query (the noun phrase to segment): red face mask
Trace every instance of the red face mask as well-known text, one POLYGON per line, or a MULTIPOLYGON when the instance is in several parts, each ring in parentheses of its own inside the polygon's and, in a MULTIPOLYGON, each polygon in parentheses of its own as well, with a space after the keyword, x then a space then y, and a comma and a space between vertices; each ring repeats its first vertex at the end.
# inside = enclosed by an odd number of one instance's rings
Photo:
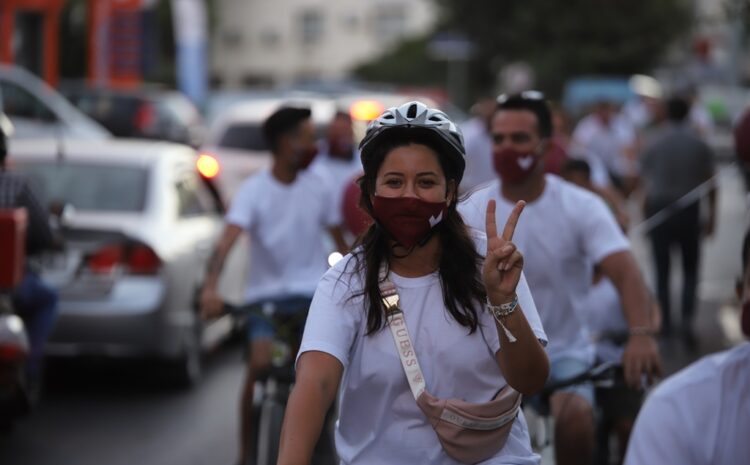
POLYGON ((743 303, 741 315, 741 325, 742 331, 746 337, 750 338, 750 300, 748 300, 743 303))
POLYGON ((311 148, 300 150, 297 154, 297 167, 301 170, 308 168, 318 154, 318 149, 314 146, 309 147, 311 148))
POLYGON ((517 184, 526 180, 538 164, 539 158, 536 154, 528 152, 521 152, 511 148, 505 148, 505 149, 493 151, 493 162, 494 168, 500 177, 502 181, 511 184, 517 184))
POLYGON ((352 159, 354 151, 353 148, 354 147, 350 140, 344 138, 338 137, 340 138, 329 138, 327 142, 328 142, 328 151, 330 156, 335 158, 342 159, 352 159))
POLYGON ((441 222, 447 209, 447 202, 429 202, 413 197, 386 197, 374 196, 373 200, 374 218, 399 244, 407 249, 411 249, 429 237, 433 228, 441 222))

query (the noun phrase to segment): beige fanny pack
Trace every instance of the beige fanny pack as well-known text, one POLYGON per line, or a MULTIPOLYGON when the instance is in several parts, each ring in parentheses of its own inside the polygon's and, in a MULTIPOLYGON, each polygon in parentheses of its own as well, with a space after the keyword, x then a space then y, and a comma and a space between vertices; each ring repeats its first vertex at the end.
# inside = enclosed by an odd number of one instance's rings
POLYGON ((380 289, 388 317, 388 324, 395 342, 407 380, 417 404, 426 416, 433 427, 445 452, 454 459, 466 464, 474 464, 488 459, 501 450, 505 444, 519 410, 522 398, 521 394, 507 385, 489 402, 478 404, 469 403, 459 399, 438 399, 426 391, 425 382, 406 324, 403 312, 399 306, 399 297, 396 289, 392 282, 386 278, 381 281, 380 289))

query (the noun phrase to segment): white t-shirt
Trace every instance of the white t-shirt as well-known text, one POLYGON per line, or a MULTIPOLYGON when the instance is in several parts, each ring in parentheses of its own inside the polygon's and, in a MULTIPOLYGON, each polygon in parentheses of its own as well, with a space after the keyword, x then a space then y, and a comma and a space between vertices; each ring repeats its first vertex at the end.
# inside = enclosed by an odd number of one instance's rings
MULTIPOLYGON (((336 448, 343 465, 397 465, 401 464, 454 465, 459 464, 444 453, 434 430, 416 403, 409 386, 391 332, 386 328, 366 337, 367 319, 362 297, 357 297, 363 287, 363 276, 355 272, 356 258, 350 254, 328 271, 320 282, 311 306, 299 354, 309 351, 322 351, 338 359, 344 368, 340 394, 340 414, 336 427, 336 448)), ((435 273, 417 278, 405 278, 392 273, 389 277, 398 290, 402 308, 429 393, 442 398, 460 398, 470 402, 487 402, 507 384, 494 356, 500 345, 494 319, 485 311, 479 311, 481 329, 470 335, 467 328, 459 325, 445 309, 439 276, 435 273)), ((539 457, 532 452, 524 415, 519 413, 504 449, 483 464, 539 464, 539 457)), ((535 335, 545 343, 546 337, 526 282, 523 276, 517 289, 520 305, 535 335)), ((484 251, 483 239, 477 236, 477 250, 484 251)))
POLYGON ((590 150, 574 141, 571 141, 567 149, 568 158, 582 160, 588 163, 590 170, 590 180, 596 187, 607 188, 612 184, 608 170, 601 158, 590 150))
POLYGON ((576 127, 572 135, 573 143, 584 147, 599 157, 610 172, 619 175, 628 174, 629 166, 626 157, 625 149, 636 143, 636 134, 634 128, 623 118, 619 116, 614 116, 610 124, 606 127, 596 115, 589 115, 581 120, 576 127))
POLYGON ((483 119, 475 117, 464 123, 461 127, 465 143, 466 157, 466 168, 460 186, 460 192, 467 192, 476 187, 488 183, 496 178, 492 160, 493 144, 486 123, 483 119))
POLYGON ((351 160, 345 160, 332 157, 324 152, 318 155, 309 169, 325 180, 327 186, 329 186, 332 192, 332 207, 334 211, 331 212, 336 224, 341 224, 343 220, 343 212, 342 207, 344 190, 352 180, 363 170, 358 150, 353 156, 351 160))
POLYGON ((324 243, 328 228, 336 224, 330 192, 322 179, 314 173, 305 170, 290 184, 280 183, 267 168, 251 176, 242 184, 234 197, 226 218, 227 222, 243 228, 250 235, 250 255, 245 297, 247 303, 264 299, 294 295, 312 295, 320 278, 327 269, 327 258, 324 243))
POLYGON ((699 465, 750 464, 750 343, 746 342, 732 349, 705 357, 664 381, 647 399, 638 416, 631 436, 625 461, 626 465, 672 464, 689 465, 699 465))
POLYGON ((603 361, 621 362, 625 347, 601 339, 603 333, 627 333, 629 328, 623 312, 619 294, 612 281, 605 277, 594 284, 582 302, 580 308, 582 316, 590 331, 595 347, 597 358, 603 361))
MULTIPOLYGON (((594 265, 611 254, 629 249, 629 244, 608 207, 599 197, 554 175, 546 174, 546 186, 540 198, 526 205, 516 228, 513 241, 524 256, 524 271, 531 287, 543 325, 549 335, 548 352, 551 358, 567 355, 590 358, 593 352, 584 321, 578 308, 590 290, 594 265)), ((485 230, 486 207, 490 198, 496 201, 497 229, 501 232, 515 204, 502 197, 499 179, 459 204, 459 210, 468 226, 480 230, 485 230)))

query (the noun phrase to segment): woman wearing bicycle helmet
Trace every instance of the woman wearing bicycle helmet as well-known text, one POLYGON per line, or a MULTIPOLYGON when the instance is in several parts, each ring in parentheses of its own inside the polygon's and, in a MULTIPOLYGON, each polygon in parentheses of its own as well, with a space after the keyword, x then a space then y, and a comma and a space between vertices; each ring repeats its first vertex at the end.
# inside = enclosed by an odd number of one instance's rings
POLYGON ((522 271, 523 258, 510 239, 524 205, 520 201, 500 236, 495 228, 494 202, 487 207, 487 235, 467 229, 456 209, 456 193, 465 167, 462 134, 443 112, 429 108, 417 101, 389 109, 371 123, 360 146, 364 173, 359 182, 362 193, 361 207, 375 220, 352 253, 331 268, 318 285, 310 310, 298 359, 296 384, 288 404, 281 439, 280 464, 308 464, 327 411, 340 389, 340 413, 336 428, 337 451, 343 464, 454 464, 458 463, 515 464, 538 463, 539 459, 531 450, 526 424, 517 404, 521 394, 533 394, 545 384, 549 365, 543 348, 546 338, 522 271), (484 407, 509 393, 516 394, 514 409, 498 422, 489 421, 473 407, 484 407), (499 450, 477 455, 474 449, 485 429, 506 428, 499 450))

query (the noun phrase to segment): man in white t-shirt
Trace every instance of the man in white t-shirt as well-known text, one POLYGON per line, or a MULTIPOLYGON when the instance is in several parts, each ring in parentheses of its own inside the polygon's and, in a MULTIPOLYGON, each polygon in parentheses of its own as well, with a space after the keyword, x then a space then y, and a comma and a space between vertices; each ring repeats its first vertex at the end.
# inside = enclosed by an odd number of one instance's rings
POLYGON ((466 166, 464 176, 459 189, 461 193, 468 192, 477 187, 492 181, 494 177, 492 170, 492 141, 490 136, 489 127, 495 104, 494 99, 483 98, 473 105, 472 112, 474 116, 461 125, 465 143, 466 155, 466 166))
POLYGON ((332 190, 334 205, 339 206, 335 213, 341 214, 341 207, 343 200, 343 194, 351 179, 355 177, 362 172, 362 166, 354 140, 354 134, 351 116, 344 112, 336 112, 327 129, 326 138, 318 144, 320 148, 320 153, 310 168, 312 172, 321 176, 332 190))
MULTIPOLYGON (((330 190, 323 179, 306 169, 313 160, 317 152, 314 127, 310 118, 311 110, 285 107, 278 110, 265 121, 263 130, 273 155, 273 167, 250 176, 241 186, 233 199, 226 217, 226 227, 209 264, 201 297, 201 307, 203 318, 211 318, 221 313, 223 305, 217 290, 218 280, 226 258, 242 232, 249 234, 250 244, 249 268, 244 298, 247 303, 262 305, 273 302, 281 312, 306 312, 319 280, 327 268, 327 257, 323 241, 327 230, 341 251, 347 249, 338 226, 338 219, 330 190)), ((248 325, 249 357, 241 404, 241 431, 238 463, 244 463, 248 450, 248 442, 251 437, 252 402, 255 379, 270 367, 273 328, 267 321, 251 317, 248 325)))
POLYGON ((624 118, 619 116, 616 112, 613 103, 606 101, 602 101, 597 103, 593 113, 583 118, 577 125, 573 133, 571 144, 576 147, 581 147, 582 151, 597 157, 606 168, 617 188, 624 188, 627 181, 636 175, 635 152, 637 148, 637 135, 631 124, 624 118))
MULTIPOLYGON (((689 366, 666 380, 654 390, 647 399, 636 421, 625 460, 626 465, 674 464, 689 465, 749 464, 750 457, 750 343, 745 342, 732 349, 705 357, 689 366)), ((743 242, 743 278, 737 289, 741 304, 741 327, 746 337, 750 337, 750 231, 743 242)))
MULTIPOLYGON (((514 240, 525 258, 527 278, 549 339, 548 352, 551 364, 550 382, 566 379, 587 370, 591 366, 593 355, 585 324, 578 310, 591 285, 593 265, 597 265, 618 289, 630 330, 630 335, 623 358, 626 379, 630 385, 639 387, 642 373, 660 372, 658 349, 651 333, 648 317, 649 295, 627 241, 608 208, 600 198, 553 175, 545 175, 543 164, 545 144, 551 134, 551 114, 543 95, 533 90, 512 96, 500 96, 492 124, 494 166, 502 181, 497 180, 473 195, 458 208, 468 225, 478 229, 484 225, 483 207, 491 198, 496 201, 498 218, 506 217, 517 200, 527 201, 523 220, 518 224, 514 240)), ((594 445, 593 391, 590 385, 579 385, 551 396, 552 415, 556 418, 555 439, 557 464, 589 462, 594 445)))

